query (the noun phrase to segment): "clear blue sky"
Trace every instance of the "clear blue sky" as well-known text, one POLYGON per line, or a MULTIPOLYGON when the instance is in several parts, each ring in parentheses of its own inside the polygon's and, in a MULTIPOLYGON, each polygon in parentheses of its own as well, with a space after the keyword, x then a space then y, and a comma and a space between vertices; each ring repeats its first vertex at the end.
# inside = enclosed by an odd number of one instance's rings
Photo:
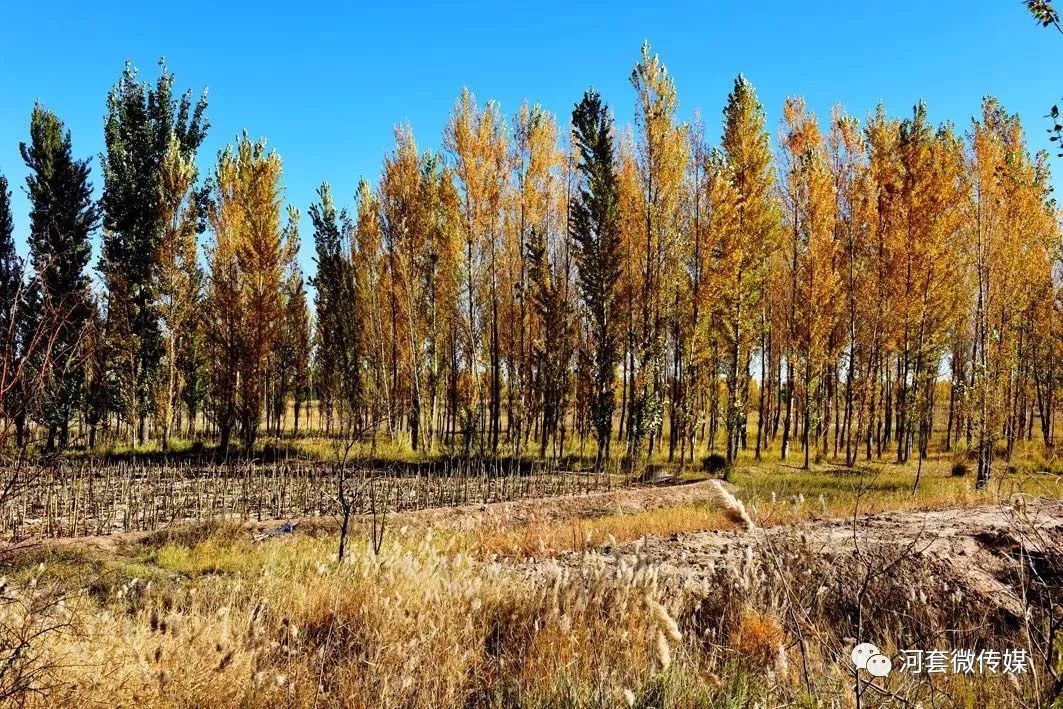
MULTIPOLYGON (((305 213, 321 180, 329 181, 340 200, 350 204, 359 177, 375 180, 397 122, 410 121, 421 147, 439 148, 442 128, 461 88, 468 85, 480 99, 495 98, 510 116, 526 97, 565 118, 586 87, 596 87, 614 109, 619 123, 630 124, 635 96, 627 80, 643 40, 649 40, 676 79, 684 119, 700 108, 713 142, 719 137, 720 112, 734 76, 743 71, 758 89, 775 136, 784 98, 800 93, 823 119, 836 101, 863 117, 881 100, 892 114, 906 115, 917 100, 926 99, 933 121, 951 120, 965 131, 985 94, 997 95, 1008 110, 1022 114, 1033 147, 1048 146, 1045 112, 1063 93, 1058 67, 1063 55, 1063 36, 1037 26, 1019 0, 898 0, 894 2, 744 2, 634 3, 622 2, 412 3, 402 8, 319 2, 205 2, 198 0, 135 3, 6 0, 0 24, 0 168, 12 185, 18 243, 24 243, 28 208, 23 191, 25 172, 17 147, 26 138, 31 107, 38 98, 68 123, 78 156, 97 156, 103 148, 102 125, 106 94, 129 58, 149 81, 157 76, 156 60, 164 55, 181 88, 208 88, 212 127, 199 164, 206 175, 219 148, 243 130, 266 139, 283 157, 287 198, 305 213)), ((304 215, 302 262, 310 267, 310 239, 304 215)), ((102 178, 94 158, 93 180, 98 191, 102 178)))

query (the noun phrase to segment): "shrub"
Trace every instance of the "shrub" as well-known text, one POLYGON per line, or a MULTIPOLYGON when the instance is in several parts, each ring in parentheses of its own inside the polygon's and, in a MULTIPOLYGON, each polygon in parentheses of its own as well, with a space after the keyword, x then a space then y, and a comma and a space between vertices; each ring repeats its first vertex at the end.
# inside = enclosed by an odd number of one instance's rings
POLYGON ((724 471, 727 467, 727 462, 725 456, 718 454, 710 454, 703 458, 702 462, 702 466, 705 473, 714 475, 724 471))
POLYGON ((774 618, 748 607, 741 615, 730 637, 730 645, 741 658, 760 668, 767 668, 774 664, 779 654, 780 647, 784 647, 787 639, 782 625, 774 618))

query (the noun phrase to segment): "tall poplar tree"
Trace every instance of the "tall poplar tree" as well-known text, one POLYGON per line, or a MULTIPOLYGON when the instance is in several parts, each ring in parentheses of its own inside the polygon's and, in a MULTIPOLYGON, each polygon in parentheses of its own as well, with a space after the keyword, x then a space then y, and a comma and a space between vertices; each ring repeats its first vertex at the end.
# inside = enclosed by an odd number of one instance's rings
MULTIPOLYGON (((177 138, 172 138, 160 170, 160 204, 163 227, 160 234, 157 281, 158 312, 161 319, 164 353, 163 357, 164 369, 157 390, 155 409, 162 435, 163 450, 167 448, 177 412, 177 404, 187 388, 197 386, 200 373, 185 366, 196 363, 194 357, 182 360, 201 338, 201 320, 199 316, 203 298, 203 275, 198 256, 198 235, 203 217, 202 210, 204 195, 194 189, 197 173, 193 153, 183 148, 177 138)), ((194 420, 194 412, 189 412, 194 420)))
POLYGON ((776 248, 779 226, 778 211, 773 193, 775 180, 770 142, 766 132, 764 111, 751 84, 739 74, 724 110, 724 133, 722 143, 730 179, 733 185, 736 211, 734 229, 724 236, 720 244, 718 263, 725 275, 721 295, 721 336, 724 344, 727 394, 728 398, 726 420, 727 439, 726 454, 728 462, 735 460, 745 431, 750 381, 749 369, 756 340, 755 336, 770 256, 776 248))
POLYGON ((1024 434, 1027 427, 1021 409, 1028 355, 1025 351, 1030 337, 1029 326, 1036 304, 1051 291, 1051 268, 1060 246, 1058 216, 1049 201, 1044 169, 1027 154, 1018 117, 1007 113, 995 98, 986 98, 981 118, 972 125, 972 163, 973 192, 968 223, 973 231, 975 289, 973 295, 973 333, 971 383, 972 402, 971 423, 973 443, 977 453, 977 487, 988 485, 1001 436, 1005 439, 1005 455, 1010 455, 1015 438, 1024 434))
MULTIPOLYGON (((638 296, 637 331, 637 367, 633 378, 631 414, 629 429, 630 453, 637 458, 643 438, 650 437, 648 454, 652 454, 655 438, 663 425, 665 364, 667 325, 677 314, 677 259, 684 181, 688 158, 688 127, 678 123, 675 117, 678 101, 674 82, 657 55, 651 55, 649 45, 644 43, 640 61, 632 71, 631 82, 638 96, 636 121, 639 131, 636 156, 639 197, 637 261, 640 269, 641 291, 638 296)), ((674 414, 675 396, 673 387, 671 399, 674 414)), ((673 356, 673 365, 680 355, 678 351, 673 356)))
POLYGON ((267 363, 281 331, 284 277, 294 258, 296 212, 290 211, 287 226, 282 225, 281 157, 267 150, 264 141, 253 141, 245 134, 238 139, 236 147, 228 147, 219 155, 215 178, 215 192, 209 211, 215 241, 209 253, 211 270, 208 292, 211 331, 214 404, 222 435, 222 449, 227 447, 234 423, 239 423, 246 452, 253 451, 263 407, 267 363))
POLYGON ((511 439, 517 456, 530 438, 537 418, 540 424, 540 453, 544 455, 548 438, 557 434, 564 417, 563 402, 567 392, 569 363, 571 359, 571 317, 567 239, 562 237, 564 207, 558 170, 564 158, 559 148, 556 120, 539 106, 525 103, 514 118, 513 143, 514 188, 510 205, 510 237, 507 241, 507 261, 513 269, 514 294, 506 321, 509 333, 509 358, 516 361, 510 370, 509 390, 511 439))
POLYGON ((866 145, 857 120, 836 108, 833 113, 829 138, 832 171, 836 193, 836 230, 839 242, 841 287, 844 302, 839 303, 840 315, 843 322, 846 357, 841 430, 836 435, 840 437, 847 465, 854 465, 867 421, 866 405, 868 400, 871 359, 870 327, 875 307, 872 290, 873 260, 872 224, 874 206, 870 189, 871 183, 866 155, 866 145))
POLYGON ((78 160, 73 157, 70 133, 56 115, 39 104, 33 108, 30 124, 30 142, 20 144, 20 152, 30 174, 26 177, 26 190, 31 205, 29 242, 30 260, 36 277, 33 310, 40 327, 54 335, 54 345, 45 357, 38 358, 39 376, 44 384, 44 394, 38 414, 48 431, 47 450, 67 445, 70 421, 82 401, 84 386, 82 336, 93 309, 87 269, 91 254, 90 236, 98 225, 98 211, 92 196, 89 159, 78 160))
POLYGON ((806 111, 803 99, 792 98, 787 101, 784 111, 786 127, 784 146, 788 155, 787 191, 793 202, 789 211, 793 223, 786 229, 793 242, 786 251, 793 256, 788 266, 794 270, 789 280, 797 287, 794 354, 800 365, 800 382, 791 382, 799 389, 802 399, 804 467, 809 467, 811 448, 820 439, 811 437, 830 424, 824 420, 828 386, 829 340, 835 325, 840 283, 836 269, 838 244, 835 240, 836 196, 825 144, 814 115, 806 111))
POLYGON ((431 257, 430 226, 426 193, 430 186, 429 159, 420 158, 411 131, 406 127, 396 131, 396 150, 386 157, 378 191, 382 242, 390 278, 387 299, 393 331, 392 347, 395 382, 406 416, 411 448, 418 451, 422 443, 422 413, 425 406, 424 390, 426 386, 424 375, 427 370, 426 353, 422 343, 426 342, 429 329, 427 321, 434 264, 431 257))
POLYGON ((142 444, 147 438, 146 422, 154 407, 159 365, 167 349, 159 319, 159 281, 164 237, 173 220, 171 206, 191 190, 191 181, 163 180, 168 155, 175 154, 193 169, 191 176, 194 182, 194 158, 207 130, 205 94, 193 104, 191 91, 176 99, 173 92, 174 77, 162 62, 160 75, 154 88, 139 81, 136 69, 129 62, 108 97, 104 136, 107 150, 102 157, 104 184, 102 201, 104 234, 101 268, 107 288, 108 321, 120 360, 116 364, 124 414, 136 428, 136 440, 142 444))
POLYGON ((596 92, 589 89, 572 113, 573 139, 579 153, 578 171, 580 176, 580 186, 570 201, 570 236, 574 243, 578 272, 578 282, 585 309, 592 349, 593 387, 590 397, 590 415, 597 439, 596 467, 600 467, 609 455, 615 399, 615 383, 619 352, 617 339, 619 320, 617 289, 622 273, 618 219, 618 188, 614 169, 613 126, 607 107, 596 92))
POLYGON ((357 311, 355 275, 352 262, 352 243, 353 225, 346 211, 336 208, 329 184, 322 184, 318 190, 319 201, 310 207, 309 213, 314 230, 313 234, 317 271, 313 281, 315 289, 315 309, 317 314, 318 354, 320 377, 332 402, 341 407, 345 419, 362 415, 363 383, 360 361, 362 338, 357 311))
POLYGON ((501 396, 500 305, 502 285, 499 278, 501 208, 510 171, 505 125, 497 103, 490 101, 481 109, 470 91, 464 90, 456 105, 444 137, 444 143, 453 160, 453 168, 461 193, 461 216, 466 235, 466 276, 467 316, 466 369, 474 384, 472 417, 479 418, 479 429, 487 429, 487 444, 493 450, 497 447, 501 428, 501 396), (480 392, 478 368, 480 349, 485 345, 481 336, 486 329, 489 382, 486 412, 482 407, 483 398, 480 392))
MULTIPOLYGON (((11 195, 6 177, 0 174, 0 366, 4 375, 0 384, 0 415, 10 420, 17 420, 24 405, 16 378, 17 364, 20 354, 20 316, 23 312, 22 303, 23 272, 22 263, 16 252, 14 241, 11 205, 11 195)), ((17 442, 21 447, 21 434, 17 442)), ((16 423, 20 433, 22 428, 16 423)))

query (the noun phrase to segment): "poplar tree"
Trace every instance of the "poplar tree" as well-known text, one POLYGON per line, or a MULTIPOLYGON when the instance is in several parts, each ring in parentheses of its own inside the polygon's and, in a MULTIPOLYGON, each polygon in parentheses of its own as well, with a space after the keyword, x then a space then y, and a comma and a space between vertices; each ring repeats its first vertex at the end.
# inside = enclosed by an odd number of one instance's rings
POLYGON ((874 206, 870 189, 871 185, 864 139, 858 121, 835 108, 832 117, 829 141, 837 204, 836 211, 836 229, 839 240, 841 301, 839 305, 839 315, 844 329, 845 355, 844 407, 840 432, 836 432, 836 439, 840 437, 847 465, 854 466, 867 421, 867 411, 871 358, 870 326, 876 309, 872 290, 873 260, 872 222, 874 206))
POLYGON ((769 260, 777 245, 779 225, 778 212, 773 193, 774 187, 773 157, 765 127, 764 111, 751 84, 739 74, 724 110, 724 130, 722 146, 734 192, 735 223, 733 230, 722 236, 718 252, 717 266, 722 272, 720 332, 725 354, 727 399, 726 426, 727 436, 726 459, 733 463, 742 442, 746 424, 750 377, 749 369, 756 340, 754 336, 765 287, 769 260))
POLYGON ((567 240, 563 235, 562 181, 558 173, 563 157, 558 145, 558 132, 555 118, 539 106, 524 103, 515 117, 513 142, 514 188, 510 204, 506 262, 510 269, 509 278, 514 284, 505 321, 508 326, 507 357, 511 363, 509 388, 510 434, 516 456, 520 454, 538 423, 540 438, 540 455, 545 455, 547 442, 552 435, 557 441, 564 415, 564 400, 567 393, 568 369, 571 358, 571 317, 567 240))
POLYGON ((385 160, 378 193, 382 244, 389 273, 387 297, 392 330, 391 346, 397 398, 405 412, 411 447, 415 451, 422 448, 427 364, 425 343, 430 339, 428 318, 435 265, 432 258, 431 225, 428 196, 434 165, 431 157, 419 155, 411 131, 406 127, 396 131, 396 148, 385 160))
POLYGON ((11 194, 6 177, 0 174, 0 342, 3 348, 3 363, 10 363, 15 350, 15 333, 19 298, 22 288, 22 263, 15 249, 11 203, 11 194))
MULTIPOLYGON (((667 325, 678 314, 677 259, 684 181, 688 158, 688 128, 675 120, 678 103, 674 82, 657 55, 651 55, 649 44, 643 44, 640 61, 632 71, 631 82, 637 93, 636 125, 639 129, 636 157, 639 205, 637 219, 640 225, 637 249, 641 286, 638 299, 636 368, 633 372, 631 416, 628 439, 630 454, 637 459, 643 439, 649 438, 648 455, 652 455, 655 440, 663 425, 665 368, 667 325)), ((680 366, 681 350, 674 352, 673 365, 680 366)), ((674 387, 670 397, 674 417, 676 400, 674 387)), ((674 436, 669 451, 674 453, 674 436)))
POLYGON ((157 389, 155 409, 162 433, 163 450, 167 450, 180 399, 191 402, 190 421, 193 426, 199 393, 192 391, 190 397, 185 395, 186 389, 198 387, 201 374, 194 368, 200 363, 193 350, 201 344, 201 309, 203 297, 203 274, 198 255, 198 236, 203 218, 202 207, 205 197, 194 188, 197 174, 193 153, 182 148, 177 138, 172 138, 160 168, 160 206, 162 222, 157 263, 157 300, 162 329, 164 371, 157 389))
POLYGON ((309 393, 311 360, 312 324, 302 272, 297 270, 293 277, 289 279, 285 299, 283 344, 288 355, 286 371, 287 375, 286 384, 292 397, 293 405, 293 427, 295 434, 299 432, 301 407, 306 402, 309 393))
POLYGON ((881 457, 893 430, 891 376, 891 353, 897 328, 898 276, 899 260, 903 251, 897 244, 902 215, 901 187, 903 171, 899 155, 899 121, 888 117, 881 103, 865 124, 870 196, 875 207, 870 211, 871 248, 873 261, 870 290, 875 307, 870 314, 870 330, 868 422, 865 444, 865 457, 870 460, 873 455, 881 457))
POLYGON ((572 311, 566 290, 567 280, 563 269, 551 259, 544 233, 534 229, 527 244, 530 295, 535 317, 541 325, 532 341, 531 352, 538 371, 542 413, 540 433, 540 456, 545 457, 548 443, 551 436, 558 440, 558 431, 562 424, 567 391, 568 370, 572 359, 572 311))
POLYGON ((283 285, 283 299, 280 331, 271 356, 272 365, 270 395, 271 414, 275 433, 281 436, 289 397, 293 401, 294 430, 298 432, 300 407, 305 394, 309 375, 310 341, 311 323, 302 273, 293 263, 283 285))
POLYGON ((315 289, 315 309, 317 314, 318 356, 322 384, 327 388, 332 400, 341 407, 344 416, 361 416, 363 399, 363 383, 360 364, 362 343, 361 321, 358 317, 355 276, 352 263, 352 224, 346 210, 337 209, 333 200, 330 185, 322 184, 318 190, 319 201, 310 207, 309 213, 314 230, 313 234, 317 272, 313 282, 315 289))
MULTIPOLYGON (((430 155, 424 161, 422 181, 428 239, 425 255, 428 267, 424 270, 428 289, 425 295, 425 324, 427 336, 423 345, 427 367, 425 397, 429 417, 428 446, 432 445, 438 429, 450 440, 458 412, 458 402, 468 399, 461 391, 458 350, 460 319, 459 291, 460 285, 461 239, 460 200, 452 172, 438 155, 430 155)), ((359 244, 364 243, 359 235, 359 244)))
POLYGON ((695 442, 699 432, 707 386, 707 315, 711 311, 708 307, 708 239, 712 210, 708 192, 710 156, 705 140, 703 124, 698 114, 689 131, 689 159, 686 167, 687 195, 683 206, 685 214, 683 233, 678 248, 677 303, 672 313, 674 346, 672 402, 669 448, 671 457, 678 443, 681 463, 686 461, 688 452, 692 461, 695 451, 695 442))
POLYGON ((724 359, 724 325, 727 312, 727 301, 719 295, 726 292, 733 280, 732 250, 737 227, 738 199, 726 157, 721 150, 712 150, 705 157, 705 175, 702 189, 705 212, 703 221, 704 241, 699 247, 703 264, 699 267, 704 285, 698 289, 703 299, 703 307, 699 309, 705 350, 704 367, 708 391, 704 394, 707 411, 706 449, 713 453, 720 424, 721 406, 721 388, 720 375, 724 359))
POLYGON ((614 165, 612 122, 607 107, 596 92, 589 89, 572 113, 573 140, 579 152, 578 170, 580 183, 576 193, 570 200, 570 236, 573 241, 578 269, 578 282, 585 309, 592 356, 592 388, 589 405, 590 415, 597 439, 596 468, 600 468, 609 455, 615 399, 615 371, 619 358, 617 335, 619 308, 617 286, 622 274, 618 217, 618 191, 614 165))
POLYGON ((0 384, 0 415, 16 422, 18 448, 22 445, 21 427, 19 423, 24 406, 16 377, 20 352, 20 321, 23 314, 23 265, 15 249, 11 203, 11 195, 6 177, 0 174, 0 366, 3 372, 3 380, 0 384))
POLYGON ((461 196, 461 217, 466 237, 465 272, 466 310, 468 338, 466 342, 466 370, 473 383, 472 404, 467 429, 487 429, 487 445, 493 451, 497 447, 501 430, 501 396, 500 305, 502 285, 499 278, 501 208, 509 174, 505 124, 497 104, 490 101, 481 109, 470 91, 464 90, 456 105, 444 136, 444 144, 451 157, 461 196), (486 330, 489 380, 486 412, 479 384, 478 363, 483 345, 482 332, 486 330))
POLYGON ((1049 189, 1042 169, 1028 157, 1017 116, 1008 114, 994 98, 985 99, 981 119, 973 122, 972 145, 973 196, 969 220, 973 233, 975 288, 973 296, 972 421, 974 443, 977 454, 977 487, 984 487, 990 480, 1000 438, 1005 439, 1005 455, 1010 455, 1015 438, 1023 434, 1026 428, 1021 412, 1027 405, 1022 401, 1027 353, 1023 350, 1030 336, 1029 325, 1038 303, 1052 290, 1050 285, 1053 254, 1059 254, 1059 230, 1057 217, 1048 200, 1049 189))
POLYGON ((907 420, 898 429, 898 457, 906 461, 915 449, 920 461, 927 456, 936 393, 935 388, 941 361, 947 349, 947 336, 953 332, 961 309, 960 288, 963 282, 962 254, 969 251, 963 232, 964 206, 970 189, 965 173, 963 146, 948 123, 932 131, 925 155, 909 149, 907 125, 917 125, 925 109, 918 106, 912 119, 902 123, 901 138, 902 160, 910 176, 911 190, 906 185, 901 194, 911 203, 907 210, 905 284, 910 286, 909 301, 911 305, 910 320, 904 323, 906 346, 910 353, 905 368, 910 382, 907 387, 908 405, 900 409, 907 420))
POLYGON ((39 104, 33 108, 30 124, 30 142, 20 144, 20 152, 30 174, 26 177, 26 190, 31 205, 29 242, 30 260, 36 278, 30 311, 45 332, 54 333, 54 343, 50 351, 35 363, 42 370, 37 374, 44 383, 44 394, 38 414, 48 433, 47 450, 54 451, 56 446, 65 447, 68 441, 69 423, 84 397, 83 331, 92 313, 92 300, 87 269, 91 254, 90 236, 99 222, 97 207, 92 196, 89 159, 78 160, 73 157, 70 133, 56 115, 39 104))
POLYGON ((825 411, 828 385, 829 341, 836 324, 837 296, 840 284, 836 268, 838 257, 834 232, 836 225, 836 198, 825 145, 814 115, 807 112, 802 99, 789 99, 783 111, 786 127, 784 146, 788 154, 788 193, 794 200, 789 212, 794 225, 786 230, 794 241, 786 251, 794 256, 788 268, 796 269, 790 279, 797 284, 795 343, 795 354, 801 366, 800 394, 803 405, 803 433, 804 467, 808 469, 812 445, 819 439, 811 437, 829 425, 825 411))
POLYGON ((211 360, 214 405, 219 422, 223 450, 227 448, 234 424, 239 423, 246 452, 253 451, 263 406, 267 363, 281 331, 283 279, 295 256, 297 212, 289 211, 287 226, 282 225, 281 161, 277 153, 268 151, 264 141, 253 141, 245 134, 239 138, 235 148, 229 146, 219 155, 209 215, 215 239, 209 252, 210 276, 208 295, 213 352, 211 360))
MULTIPOLYGON (((136 69, 129 62, 108 97, 104 136, 107 150, 102 157, 104 184, 102 201, 104 234, 101 268, 107 288, 108 322, 120 362, 116 362, 123 411, 130 423, 136 426, 136 442, 143 443, 147 437, 146 423, 154 408, 159 365, 167 350, 160 322, 159 283, 164 247, 164 233, 173 226, 173 203, 179 203, 191 187, 191 181, 163 180, 163 172, 167 165, 167 156, 174 154, 189 167, 194 181, 194 157, 207 131, 205 94, 193 105, 191 91, 176 99, 173 93, 174 77, 161 62, 161 73, 154 88, 139 81, 136 69)), ((169 391, 174 372, 170 366, 165 387, 169 391)))
MULTIPOLYGON (((350 276, 349 287, 353 289, 350 298, 351 316, 360 324, 353 340, 356 350, 353 357, 361 365, 348 373, 357 377, 357 405, 369 431, 375 434, 379 422, 387 421, 390 426, 394 419, 396 407, 394 396, 396 375, 389 363, 394 345, 394 324, 388 294, 392 291, 391 276, 383 251, 383 217, 380 198, 364 179, 359 181, 356 193, 356 211, 354 223, 346 227, 350 232, 344 240, 349 252, 350 276)), ((449 300, 457 307, 457 296, 449 300)))
POLYGON ((0 337, 6 338, 14 323, 14 312, 17 297, 22 284, 22 264, 15 250, 15 228, 11 212, 11 191, 7 185, 7 179, 0 173, 0 337))

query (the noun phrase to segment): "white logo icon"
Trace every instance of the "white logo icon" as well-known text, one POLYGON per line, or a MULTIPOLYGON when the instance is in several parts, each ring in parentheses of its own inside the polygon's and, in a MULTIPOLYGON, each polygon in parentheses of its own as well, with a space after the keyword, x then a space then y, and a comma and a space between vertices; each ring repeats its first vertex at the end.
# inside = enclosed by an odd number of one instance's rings
POLYGON ((853 648, 851 655, 852 661, 857 670, 865 669, 874 677, 884 677, 888 676, 892 668, 891 660, 880 652, 875 644, 867 643, 860 643, 853 648))
POLYGON ((866 669, 867 661, 870 657, 880 654, 878 648, 874 645, 870 643, 860 643, 854 647, 851 654, 851 658, 854 665, 857 669, 866 669))
POLYGON ((872 655, 867 661, 866 666, 867 671, 873 676, 881 678, 888 676, 892 668, 891 659, 881 654, 872 655))

